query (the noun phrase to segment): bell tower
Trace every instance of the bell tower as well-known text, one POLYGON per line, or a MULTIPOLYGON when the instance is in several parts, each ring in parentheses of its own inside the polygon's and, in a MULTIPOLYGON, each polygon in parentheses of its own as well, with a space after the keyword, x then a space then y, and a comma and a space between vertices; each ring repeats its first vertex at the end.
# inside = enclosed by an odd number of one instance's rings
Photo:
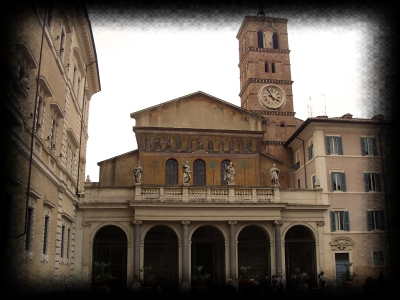
POLYGON ((255 112, 266 117, 268 121, 263 129, 265 132, 262 151, 288 161, 292 160, 291 153, 283 149, 283 143, 295 132, 296 124, 294 116, 291 73, 290 64, 287 27, 288 19, 268 17, 261 8, 256 16, 246 16, 236 36, 239 42, 240 95, 241 101, 241 107, 255 112))

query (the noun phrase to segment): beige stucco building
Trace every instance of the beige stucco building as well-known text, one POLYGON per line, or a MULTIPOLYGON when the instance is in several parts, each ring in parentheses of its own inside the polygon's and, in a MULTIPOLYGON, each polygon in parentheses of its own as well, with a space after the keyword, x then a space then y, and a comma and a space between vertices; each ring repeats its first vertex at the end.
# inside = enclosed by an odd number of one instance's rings
POLYGON ((2 139, 3 145, 1 171, 2 176, 1 203, 1 237, 2 241, 1 264, 2 281, 6 290, 23 294, 64 290, 74 279, 76 209, 79 197, 83 190, 86 150, 88 135, 88 115, 90 99, 100 88, 95 46, 85 5, 43 5, 18 1, 8 7, 2 19, 1 75, 2 79, 1 102, 2 111, 6 117, 2 127, 2 139))

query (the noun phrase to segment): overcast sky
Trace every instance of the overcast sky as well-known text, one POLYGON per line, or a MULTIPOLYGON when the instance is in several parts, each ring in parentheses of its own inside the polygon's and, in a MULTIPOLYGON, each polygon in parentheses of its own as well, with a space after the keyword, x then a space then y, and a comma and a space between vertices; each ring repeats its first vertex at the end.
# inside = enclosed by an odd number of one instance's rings
MULTIPOLYGON (((199 91, 206 93, 240 107, 239 88, 239 61, 237 33, 245 16, 257 14, 258 7, 236 7, 224 10, 216 8, 193 10, 169 8, 141 9, 130 6, 104 7, 89 3, 88 8, 96 47, 101 85, 101 91, 93 96, 90 102, 89 125, 89 138, 87 148, 86 174, 93 181, 99 181, 99 162, 138 148, 132 128, 136 122, 130 118, 130 113, 199 91)), ((280 8, 264 9, 267 16, 287 18, 291 68, 292 74, 295 117, 303 120, 325 114, 330 117, 338 117, 350 112, 355 117, 370 118, 379 113, 387 117, 390 111, 383 105, 365 105, 378 95, 379 76, 371 77, 376 67, 370 58, 376 58, 377 47, 373 44, 382 28, 379 16, 368 10, 362 11, 331 10, 312 11, 280 8)))

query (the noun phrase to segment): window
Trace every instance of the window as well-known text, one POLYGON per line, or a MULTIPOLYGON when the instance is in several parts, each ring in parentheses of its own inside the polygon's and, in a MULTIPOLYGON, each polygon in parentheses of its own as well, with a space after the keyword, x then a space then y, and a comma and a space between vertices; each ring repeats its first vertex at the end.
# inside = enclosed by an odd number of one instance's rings
POLYGON ((308 148, 308 159, 310 160, 314 157, 313 148, 313 143, 311 139, 310 144, 308 148))
POLYGON ((42 252, 43 254, 47 254, 48 252, 48 246, 49 228, 49 216, 46 216, 44 220, 44 224, 43 239, 43 248, 42 252))
POLYGON ((271 64, 272 72, 272 73, 276 73, 276 67, 275 63, 273 63, 271 64))
POLYGON ((224 180, 225 176, 225 169, 228 164, 229 166, 230 160, 223 160, 221 163, 220 177, 221 179, 221 185, 227 185, 227 182, 224 180))
POLYGON ((25 250, 30 251, 32 248, 32 239, 33 221, 33 213, 34 211, 32 207, 29 207, 27 213, 27 223, 26 227, 25 246, 25 250))
POLYGON ((63 224, 61 232, 61 239, 60 254, 61 257, 64 257, 64 244, 65 240, 64 242, 65 236, 65 227, 63 224))
POLYGON ((381 267, 384 266, 384 252, 382 251, 373 251, 373 266, 377 267, 381 267))
POLYGON ((312 187, 313 189, 316 188, 316 176, 314 173, 311 177, 312 187))
POLYGON ((269 72, 268 62, 263 63, 265 64, 265 72, 269 72))
POLYGON ((296 151, 295 156, 295 160, 296 164, 295 162, 294 166, 296 172, 300 167, 300 151, 296 151))
POLYGON ((301 185, 300 184, 300 179, 298 179, 297 182, 297 186, 299 189, 301 185))
POLYGON ((377 173, 364 173, 365 189, 366 192, 371 191, 375 191, 379 192, 380 190, 380 175, 377 173))
POLYGON ((339 172, 332 172, 331 177, 332 175, 332 183, 331 181, 332 187, 332 191, 346 191, 346 184, 345 177, 345 173, 339 172))
POLYGON ((384 214, 383 210, 375 210, 371 211, 367 211, 367 225, 368 231, 379 230, 384 230, 384 214))
POLYGON ((258 48, 263 48, 264 46, 263 36, 263 32, 262 31, 258 31, 257 33, 258 41, 258 48))
POLYGON ((168 159, 166 163, 166 185, 177 185, 178 183, 178 164, 176 160, 174 159, 168 159))
POLYGON ((195 160, 193 166, 194 166, 193 175, 193 185, 197 186, 206 184, 205 163, 203 160, 202 160, 198 159, 199 160, 195 160))
POLYGON ((362 155, 364 156, 368 155, 371 156, 375 156, 379 155, 377 153, 376 139, 374 138, 361 138, 361 147, 362 155))
POLYGON ((327 136, 326 135, 326 140, 327 154, 329 155, 334 154, 343 155, 342 142, 342 141, 341 137, 327 136))
POLYGON ((332 232, 340 230, 346 231, 350 231, 349 220, 349 212, 347 211, 331 211, 331 230, 332 232))
POLYGON ((67 259, 69 258, 70 246, 70 233, 71 229, 69 227, 67 230, 66 248, 66 255, 67 259))
POLYGON ((277 49, 279 48, 278 39, 278 34, 275 32, 274 32, 272 37, 273 43, 273 49, 277 49))

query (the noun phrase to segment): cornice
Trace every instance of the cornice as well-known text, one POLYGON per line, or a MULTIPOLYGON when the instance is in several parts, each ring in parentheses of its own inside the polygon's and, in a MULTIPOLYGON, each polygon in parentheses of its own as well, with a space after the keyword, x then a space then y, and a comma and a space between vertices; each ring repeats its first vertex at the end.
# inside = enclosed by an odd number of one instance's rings
POLYGON ((281 49, 265 48, 261 48, 250 46, 246 49, 246 50, 244 54, 242 56, 238 65, 239 69, 241 65, 246 56, 247 56, 248 52, 253 51, 258 52, 262 52, 279 53, 283 53, 290 54, 291 51, 288 49, 281 49))
POLYGON ((288 80, 269 79, 252 78, 248 78, 245 84, 241 90, 239 94, 239 98, 240 97, 242 96, 244 92, 250 84, 251 83, 261 83, 263 84, 272 83, 284 85, 284 84, 288 85, 292 85, 294 81, 288 80))

